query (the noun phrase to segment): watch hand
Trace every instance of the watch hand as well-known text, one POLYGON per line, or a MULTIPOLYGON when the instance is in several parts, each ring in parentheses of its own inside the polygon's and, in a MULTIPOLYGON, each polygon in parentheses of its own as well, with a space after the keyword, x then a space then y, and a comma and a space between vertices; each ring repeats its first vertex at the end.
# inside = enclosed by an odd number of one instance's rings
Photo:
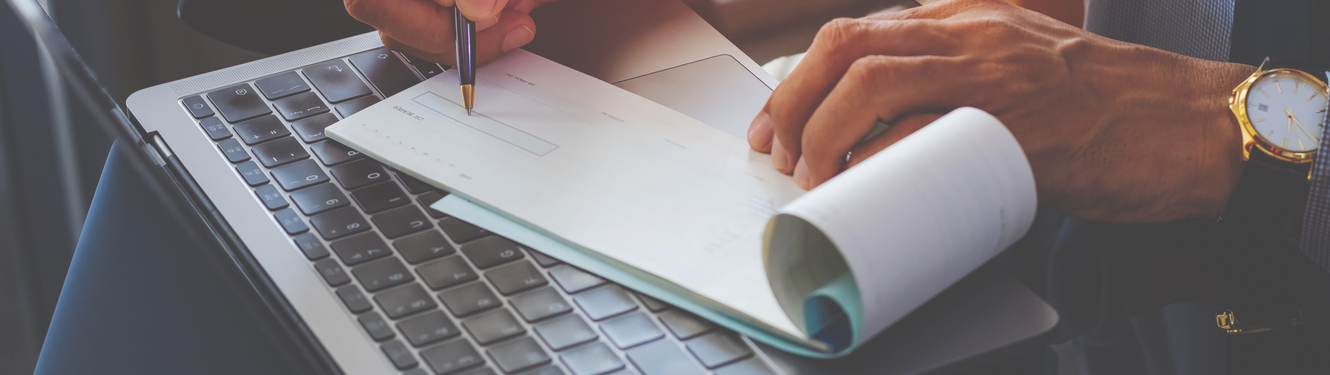
POLYGON ((1303 126, 1297 118, 1291 115, 1291 109, 1290 111, 1290 119, 1303 131, 1312 138, 1314 142, 1320 142, 1320 138, 1313 134, 1303 126))

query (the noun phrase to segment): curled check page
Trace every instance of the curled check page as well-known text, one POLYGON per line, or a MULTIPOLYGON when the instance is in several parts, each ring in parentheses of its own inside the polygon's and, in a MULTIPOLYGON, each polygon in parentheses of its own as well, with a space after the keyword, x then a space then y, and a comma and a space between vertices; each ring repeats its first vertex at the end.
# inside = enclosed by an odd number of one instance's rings
POLYGON ((788 351, 811 356, 841 356, 896 321, 1012 243, 1029 228, 1035 210, 1033 178, 1019 145, 997 120, 977 109, 960 109, 891 148, 819 188, 807 193, 773 168, 769 156, 751 151, 746 141, 643 98, 519 49, 478 70, 476 116, 465 116, 454 73, 441 74, 327 128, 333 138, 398 169, 454 193, 432 207, 788 351))
POLYGON ((691 293, 714 304, 709 308, 728 309, 771 331, 797 340, 804 336, 780 309, 764 275, 760 250, 763 228, 776 209, 803 193, 789 177, 776 173, 767 156, 750 152, 746 142, 668 108, 525 51, 517 50, 477 70, 476 116, 468 116, 461 106, 455 73, 446 72, 345 119, 327 130, 330 136, 377 159, 512 219, 610 261, 639 270, 638 275, 673 284, 675 293, 691 293))

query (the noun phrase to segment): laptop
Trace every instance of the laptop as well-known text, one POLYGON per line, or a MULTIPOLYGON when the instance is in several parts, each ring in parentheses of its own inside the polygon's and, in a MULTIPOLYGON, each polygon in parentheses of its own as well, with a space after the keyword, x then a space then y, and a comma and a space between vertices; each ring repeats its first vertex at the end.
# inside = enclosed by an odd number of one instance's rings
MULTIPOLYGON (((876 341, 902 355, 869 355, 837 363, 793 358, 689 314, 427 207, 447 193, 392 170, 326 137, 321 129, 382 99, 443 71, 446 67, 384 48, 372 32, 141 90, 127 99, 128 115, 105 92, 34 0, 8 0, 86 103, 98 109, 99 124, 138 149, 136 165, 181 217, 189 220, 195 233, 216 236, 272 311, 291 323, 290 332, 330 372, 358 374, 651 374, 910 373, 947 367, 1050 332, 1057 316, 1014 280, 983 276, 966 284, 1002 295, 1007 304, 985 305, 984 319, 1004 318, 1003 335, 984 335, 983 326, 953 324, 983 320, 950 312, 975 310, 966 299, 948 298, 921 309, 927 315, 952 315, 942 322, 911 316, 876 341), (963 341, 964 350, 939 350, 963 341)), ((647 1, 588 0, 549 10, 584 17, 594 8, 611 21, 601 25, 576 24, 575 17, 549 17, 531 51, 661 103, 739 137, 776 82, 688 8, 675 0, 647 1), (576 39, 578 53, 556 42, 576 39)))

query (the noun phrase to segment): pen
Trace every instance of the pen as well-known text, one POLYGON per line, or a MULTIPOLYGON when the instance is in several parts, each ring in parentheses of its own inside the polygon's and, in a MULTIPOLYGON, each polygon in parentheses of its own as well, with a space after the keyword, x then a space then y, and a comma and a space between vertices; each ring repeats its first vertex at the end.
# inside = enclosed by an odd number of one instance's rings
POLYGON ((469 117, 474 106, 475 88, 475 63, 476 55, 475 44, 476 38, 475 23, 465 18, 455 5, 454 10, 454 19, 456 42, 457 65, 463 102, 469 117))

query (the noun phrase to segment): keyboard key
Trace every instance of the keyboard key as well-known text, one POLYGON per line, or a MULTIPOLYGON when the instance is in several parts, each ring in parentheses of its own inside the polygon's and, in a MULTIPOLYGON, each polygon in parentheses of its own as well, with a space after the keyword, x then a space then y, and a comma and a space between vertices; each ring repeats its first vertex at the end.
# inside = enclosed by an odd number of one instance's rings
POLYGON ((366 187, 358 190, 352 191, 352 196, 366 212, 371 214, 392 208, 408 204, 411 202, 410 198, 395 184, 391 182, 386 182, 366 187))
POLYGON ((342 301, 352 313, 361 313, 370 310, 373 306, 365 295, 359 288, 353 285, 349 285, 344 287, 337 289, 336 293, 342 301))
POLYGON ((332 249, 345 264, 350 265, 355 265, 386 256, 391 254, 386 245, 376 233, 365 233, 333 242, 331 244, 332 249))
POLYGON ((374 96, 367 96, 334 105, 337 111, 343 118, 348 117, 379 102, 381 100, 374 96))
POLYGON ((431 373, 423 368, 417 368, 403 373, 403 375, 431 375, 431 373))
POLYGON ((271 168, 296 161, 307 159, 309 155, 298 141, 293 138, 288 136, 266 143, 254 146, 252 149, 257 160, 267 168, 271 168))
POLYGON ((195 118, 205 118, 214 114, 212 110, 200 96, 192 96, 183 99, 182 103, 195 118))
POLYGON ((325 182, 329 180, 320 167, 314 162, 310 160, 304 160, 288 165, 273 169, 271 172, 273 178, 285 191, 291 191, 325 182))
POLYGON ((420 57, 409 54, 402 52, 401 55, 407 64, 413 64, 411 65, 417 64, 429 62, 429 61, 420 57))
POLYGON ((453 217, 446 217, 439 221, 439 225, 455 243, 465 243, 485 236, 489 234, 487 230, 453 217))
POLYGON ((398 327, 412 345, 418 347, 447 339, 459 335, 461 330, 441 311, 432 311, 423 315, 411 318, 398 323, 398 327))
POLYGON ((330 102, 336 103, 372 93, 369 89, 351 70, 342 60, 338 59, 316 64, 306 67, 301 70, 318 91, 330 102))
POLYGON ((446 214, 429 207, 434 203, 443 198, 445 195, 439 191, 431 191, 418 196, 418 200, 421 206, 425 208, 426 214, 435 219, 441 218, 446 216, 446 214))
POLYGON ((503 310, 497 310, 492 312, 477 316, 462 323, 465 328, 480 345, 486 345, 504 339, 522 334, 526 332, 522 326, 512 315, 507 309, 503 310))
POLYGON ((283 228, 288 235, 296 235, 308 231, 308 228, 302 219, 291 209, 287 208, 276 212, 274 215, 275 218, 283 228))
POLYGON ((385 236, 389 238, 394 238, 413 233, 434 227, 432 223, 418 208, 412 206, 404 206, 377 214, 373 215, 372 220, 385 236))
POLYGON ((778 374, 774 371, 759 358, 756 357, 737 362, 715 370, 715 375, 776 375, 778 374))
POLYGON ((507 373, 512 373, 545 364, 550 362, 551 358, 532 337, 525 337, 487 349, 492 360, 499 365, 501 370, 507 373))
POLYGON ((438 231, 426 231, 399 239, 393 242, 393 245, 408 263, 414 264, 452 254, 456 251, 444 238, 438 231))
POLYGON ((461 250, 480 269, 484 269, 515 260, 523 258, 524 254, 520 247, 514 242, 505 238, 497 236, 490 236, 461 246, 461 250))
POLYGON ((252 161, 248 161, 236 166, 237 172, 241 174, 242 178, 251 186, 257 186, 265 184, 269 182, 267 175, 252 161))
POLYGON ((549 256, 539 252, 532 250, 528 250, 528 252, 532 257, 540 266, 548 268, 557 265, 562 264, 562 262, 549 256))
POLYGON ((668 340, 657 340, 657 341, 640 346, 627 351, 627 356, 643 375, 667 375, 704 374, 698 367, 693 360, 689 359, 686 354, 672 342, 668 340))
POLYGON ((364 157, 360 153, 342 144, 332 140, 315 143, 310 146, 310 150, 322 161, 324 165, 332 166, 364 157))
POLYGON ((629 293, 617 285, 611 284, 573 296, 574 300, 593 321, 597 321, 636 309, 636 305, 629 293))
POLYGON ((694 340, 690 340, 686 344, 690 352, 708 368, 713 369, 749 356, 754 352, 735 334, 728 332, 718 332, 702 336, 694 340))
POLYGON ((247 145, 253 145, 288 135, 289 132, 283 123, 274 116, 268 115, 241 122, 233 126, 240 139, 247 145))
POLYGON ((291 125, 297 135, 306 143, 312 143, 321 141, 327 138, 324 129, 338 121, 337 117, 331 114, 322 114, 296 121, 291 123, 291 125))
POLYGON ((200 126, 202 127, 213 141, 229 138, 233 135, 231 133, 218 117, 208 117, 199 121, 200 126))
POLYGON ((444 72, 444 69, 438 64, 433 63, 429 62, 421 62, 413 65, 416 69, 423 76, 427 79, 435 76, 444 72))
POLYGON ((380 163, 371 159, 363 159, 334 167, 330 169, 331 173, 341 186, 349 190, 356 189, 374 183, 388 180, 387 174, 380 163))
POLYGON ((654 323, 651 318, 640 312, 636 312, 605 321, 600 324, 600 328, 619 349, 626 349, 662 338, 664 334, 654 323))
POLYGON ((242 84, 211 92, 206 95, 217 108, 228 122, 235 123, 255 117, 271 113, 268 107, 249 84, 242 84))
POLYGON ((288 121, 293 121, 311 116, 328 112, 330 109, 315 93, 307 92, 278 100, 273 103, 277 111, 282 117, 288 121))
MULTIPOLYGON (((497 373, 493 370, 487 367, 485 368, 481 368, 466 372, 458 375, 497 375, 497 373)), ((521 375, 531 375, 529 373, 521 375)))
POLYGON ((408 348, 399 340, 393 340, 381 346, 382 351, 387 355, 392 363, 400 370, 408 369, 414 367, 418 364, 414 356, 408 348))
POLYGON ((394 53, 386 48, 380 48, 350 56, 348 59, 385 98, 398 93, 420 82, 420 81, 394 53))
POLYGON ((599 375, 624 368, 624 364, 616 354, 604 343, 594 343, 561 354, 561 358, 566 366, 576 375, 599 375))
POLYGON ((437 190, 432 186, 409 175, 398 171, 397 175, 402 181, 407 188, 408 191, 413 194, 419 194, 430 191, 437 190))
POLYGON ((550 269, 549 274, 564 291, 571 294, 578 292, 607 283, 604 279, 581 270, 568 265, 561 265, 550 269))
POLYGON ((413 281, 414 277, 401 261, 395 258, 387 258, 362 265, 354 268, 352 272, 355 277, 366 290, 371 293, 408 282, 413 281))
POLYGON ((322 242, 317 239, 313 233, 305 233, 297 236, 293 237, 294 241, 308 259, 313 260, 321 259, 330 255, 325 247, 322 242))
POLYGON ((257 87, 268 99, 272 100, 307 91, 311 88, 296 72, 287 72, 278 75, 258 80, 254 83, 257 87))
POLYGON ((533 322, 571 311, 571 307, 557 291, 552 288, 543 288, 532 292, 512 297, 510 301, 516 309, 519 314, 528 322, 533 322))
POLYGON ((240 143, 240 142, 232 138, 223 140, 217 143, 222 152, 223 152, 230 162, 235 163, 239 163, 251 159, 248 153, 240 143))
POLYGON ((567 375, 559 367, 552 365, 549 366, 541 367, 537 369, 521 373, 523 375, 567 375))
POLYGON ((276 210, 286 208, 288 204, 284 197, 283 197, 273 185, 264 185, 255 188, 255 192, 266 207, 270 210, 276 210))
POLYGON ((710 322, 702 319, 690 313, 678 310, 664 312, 659 314, 659 318, 674 335, 681 340, 686 340, 711 330, 715 325, 710 322))
POLYGON ((407 284, 409 285, 378 294, 374 298, 389 318, 395 319, 419 312, 432 309, 437 306, 433 300, 425 290, 417 284, 407 284))
POLYGON ((548 281, 536 267, 529 262, 520 262, 496 268, 486 272, 486 276, 500 293, 504 295, 511 295, 526 290, 548 284, 548 281))
POLYGON ((596 332, 589 327, 582 318, 577 315, 573 314, 563 316, 535 326, 534 330, 551 349, 558 351, 598 338, 596 332))
POLYGON ((350 278, 336 260, 332 259, 326 259, 316 262, 314 265, 316 269, 323 277, 328 284, 332 286, 339 286, 350 282, 350 278))
MULTIPOLYGON (((359 212, 352 207, 344 207, 310 217, 311 223, 322 236, 324 239, 331 240, 367 230, 371 227, 369 224, 359 212)), ((335 242, 332 247, 336 250, 338 246, 335 242)), ((387 252, 385 245, 383 250, 387 252)))
POLYGON ((454 315, 459 317, 469 315, 473 313, 499 306, 502 303, 484 283, 476 282, 445 291, 439 294, 439 298, 443 303, 454 315))
POLYGON ((478 277, 472 268, 460 257, 455 256, 442 259, 438 261, 423 264, 417 267, 417 271, 421 277, 431 289, 438 290, 468 282, 477 279, 478 277))
POLYGON ((291 199, 302 212, 307 215, 312 215, 336 208, 348 205, 349 201, 341 191, 336 186, 326 183, 297 191, 290 194, 291 199))
POLYGON ((376 341, 382 341, 394 337, 395 334, 390 325, 377 313, 368 313, 358 317, 358 320, 362 326, 370 335, 376 341))
POLYGON ((425 361, 437 374, 445 375, 485 363, 484 359, 466 339, 458 339, 422 350, 420 354, 425 361))
POLYGON ((643 294, 639 293, 635 293, 638 297, 650 311, 655 312, 659 312, 666 309, 670 308, 671 306, 659 300, 643 294))

